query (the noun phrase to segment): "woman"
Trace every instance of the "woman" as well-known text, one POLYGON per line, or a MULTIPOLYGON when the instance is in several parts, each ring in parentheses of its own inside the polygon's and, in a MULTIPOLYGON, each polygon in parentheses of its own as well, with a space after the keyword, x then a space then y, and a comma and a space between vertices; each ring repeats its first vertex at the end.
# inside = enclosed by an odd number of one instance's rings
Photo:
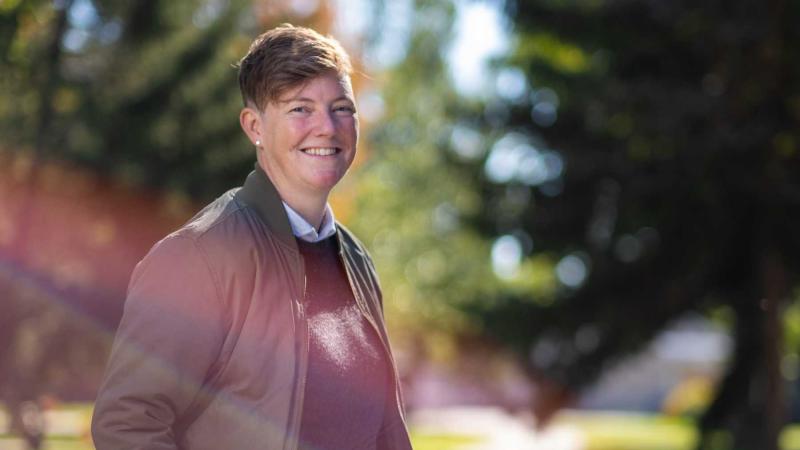
POLYGON ((258 36, 239 65, 239 82, 245 104, 239 117, 242 128, 256 149, 258 163, 241 188, 231 190, 199 212, 191 221, 155 245, 134 271, 123 315, 93 416, 92 431, 97 449, 306 449, 411 449, 403 415, 398 379, 383 320, 380 289, 372 262, 360 242, 335 220, 327 202, 330 191, 340 181, 354 159, 358 137, 358 120, 350 79, 351 65, 347 55, 337 41, 306 28, 284 25, 258 36))

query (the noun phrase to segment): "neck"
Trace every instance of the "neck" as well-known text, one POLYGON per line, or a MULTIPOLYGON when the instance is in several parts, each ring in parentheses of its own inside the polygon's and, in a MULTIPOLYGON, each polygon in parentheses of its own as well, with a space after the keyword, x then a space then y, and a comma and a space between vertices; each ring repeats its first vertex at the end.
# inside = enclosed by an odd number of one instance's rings
POLYGON ((318 231, 322 223, 327 202, 327 196, 319 199, 311 199, 291 198, 283 195, 283 193, 280 193, 283 201, 285 201, 289 206, 318 231))
POLYGON ((297 192, 289 189, 285 189, 279 181, 271 176, 267 165, 263 160, 260 151, 257 155, 258 164, 273 184, 278 192, 280 198, 317 230, 320 228, 324 214, 329 192, 317 193, 297 192))

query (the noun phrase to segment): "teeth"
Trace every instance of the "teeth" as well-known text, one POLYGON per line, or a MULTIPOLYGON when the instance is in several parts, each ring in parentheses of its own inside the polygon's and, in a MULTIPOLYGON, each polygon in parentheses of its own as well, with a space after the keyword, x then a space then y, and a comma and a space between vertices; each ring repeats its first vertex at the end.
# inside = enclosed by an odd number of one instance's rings
POLYGON ((320 156, 328 156, 332 155, 336 153, 336 148, 307 148, 302 150, 303 152, 311 155, 320 156))

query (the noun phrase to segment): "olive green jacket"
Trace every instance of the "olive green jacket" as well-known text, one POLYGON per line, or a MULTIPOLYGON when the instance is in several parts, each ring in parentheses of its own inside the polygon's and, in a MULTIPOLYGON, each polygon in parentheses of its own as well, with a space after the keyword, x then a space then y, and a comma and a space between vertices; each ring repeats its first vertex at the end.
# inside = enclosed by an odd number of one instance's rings
MULTIPOLYGON (((92 419, 92 436, 98 450, 148 449, 225 450, 245 449, 296 450, 308 364, 308 325, 303 309, 305 281, 304 265, 278 193, 263 171, 258 168, 248 177, 242 188, 231 190, 202 210, 183 227, 157 243, 134 270, 119 327, 92 419)), ((358 306, 380 336, 394 374, 395 400, 388 403, 378 450, 410 449, 396 369, 390 350, 382 312, 381 293, 374 267, 362 245, 342 225, 336 224, 341 256, 358 306)))

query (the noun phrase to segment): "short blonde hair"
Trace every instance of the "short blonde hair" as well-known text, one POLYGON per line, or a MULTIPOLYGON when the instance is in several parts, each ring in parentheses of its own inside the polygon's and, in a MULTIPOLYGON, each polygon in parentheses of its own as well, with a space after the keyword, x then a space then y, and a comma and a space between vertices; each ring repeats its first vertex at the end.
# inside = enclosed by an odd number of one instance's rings
POLYGON ((258 36, 251 45, 247 53, 238 64, 239 71, 238 76, 241 93, 245 106, 255 105, 258 109, 263 110, 269 102, 276 101, 284 92, 326 72, 334 72, 341 76, 348 75, 353 71, 349 56, 338 41, 331 37, 324 36, 309 28, 294 26, 290 24, 283 24, 258 36))

